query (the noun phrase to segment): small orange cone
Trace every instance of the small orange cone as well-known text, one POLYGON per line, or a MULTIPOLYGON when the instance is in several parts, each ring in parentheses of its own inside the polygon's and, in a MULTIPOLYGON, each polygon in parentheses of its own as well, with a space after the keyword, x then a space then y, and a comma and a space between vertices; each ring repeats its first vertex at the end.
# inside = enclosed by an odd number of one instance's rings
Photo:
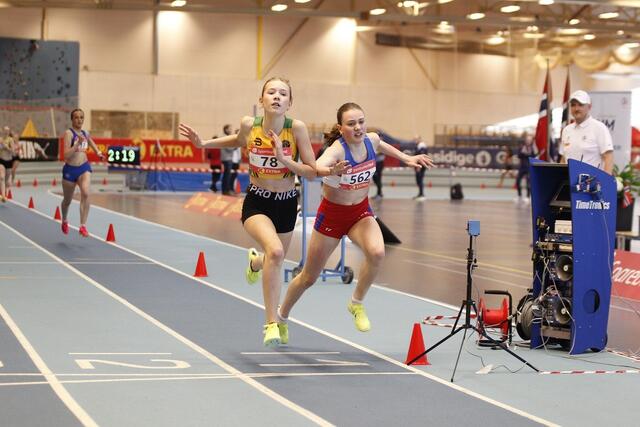
POLYGON ((9 200, 13 199, 12 193, 11 189, 9 189, 7 195, 7 199, 9 200))
POLYGON ((481 189, 485 189, 486 187, 485 183, 481 183, 480 186, 481 189))
POLYGON ((432 185, 432 181, 429 181, 427 185, 428 188, 432 188, 433 184, 432 185))
POLYGON ((19 178, 16 183, 16 187, 18 187, 18 188, 22 186, 21 181, 19 178))
POLYGON ((517 185, 514 181, 513 187, 512 185, 512 189, 517 189, 517 185))
POLYGON ((61 213, 59 207, 60 206, 56 206, 56 209, 54 215, 54 220, 61 220, 61 213))
POLYGON ((235 192, 238 194, 242 193, 241 185, 240 184, 239 180, 236 179, 235 192))
POLYGON ((108 232, 106 237, 106 241, 109 242, 115 242, 115 235, 113 225, 114 224, 110 224, 109 227, 108 232))
POLYGON ((33 183, 33 187, 37 187, 38 185, 38 183, 37 178, 34 178, 33 183))
POLYGON ((56 178, 53 178, 51 185, 54 186, 58 185, 57 184, 57 182, 56 178))
POLYGON ((35 208, 33 199, 34 198, 30 197, 28 205, 28 208, 33 209, 35 208))
POLYGON ((204 253, 205 252, 200 252, 199 255, 194 276, 195 277, 207 277, 208 275, 205 262, 204 253))
MULTIPOLYGON (((424 341, 421 330, 421 325, 418 323, 414 323, 410 344, 406 359, 405 364, 407 364, 412 360, 425 351, 424 341)), ((411 365, 430 365, 427 359, 426 354, 424 354, 411 365)))
POLYGON ((108 183, 106 176, 104 179, 103 177, 102 185, 107 185, 108 183))
POLYGON ((390 183, 391 188, 392 187, 395 187, 396 185, 396 183, 393 179, 390 183))

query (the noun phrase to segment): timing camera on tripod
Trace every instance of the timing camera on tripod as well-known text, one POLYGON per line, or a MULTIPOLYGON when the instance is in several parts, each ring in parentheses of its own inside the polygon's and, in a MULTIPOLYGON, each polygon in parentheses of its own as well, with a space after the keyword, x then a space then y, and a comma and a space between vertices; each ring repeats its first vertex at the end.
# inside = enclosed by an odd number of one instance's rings
POLYGON ((483 343, 488 343, 494 347, 505 351, 537 372, 540 371, 524 359, 511 351, 503 341, 498 341, 489 336, 485 329, 471 324, 471 307, 476 314, 478 311, 475 301, 471 298, 472 286, 472 272, 477 266, 477 261, 474 248, 476 238, 480 233, 480 222, 476 220, 471 220, 467 222, 467 230, 469 237, 469 245, 467 249, 467 280, 466 297, 462 302, 459 312, 450 334, 408 362, 407 365, 411 365, 419 359, 452 337, 459 332, 463 330, 463 338, 461 342, 451 379, 450 381, 453 382, 463 346, 466 340, 466 334, 468 329, 475 331, 480 336, 484 338, 483 343), (457 325, 463 315, 464 310, 464 323, 459 326, 457 325))

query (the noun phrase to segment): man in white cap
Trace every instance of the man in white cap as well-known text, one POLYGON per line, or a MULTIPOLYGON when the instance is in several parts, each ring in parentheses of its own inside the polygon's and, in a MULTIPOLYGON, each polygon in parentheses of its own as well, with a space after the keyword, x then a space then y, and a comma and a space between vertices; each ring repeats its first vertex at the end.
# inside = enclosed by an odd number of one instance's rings
POLYGON ((590 115, 591 105, 591 99, 587 92, 579 90, 572 93, 570 100, 570 108, 571 114, 575 121, 564 128, 559 151, 562 157, 560 163, 566 163, 568 158, 579 160, 601 169, 612 175, 613 165, 613 146, 611 134, 605 124, 595 119, 590 115))

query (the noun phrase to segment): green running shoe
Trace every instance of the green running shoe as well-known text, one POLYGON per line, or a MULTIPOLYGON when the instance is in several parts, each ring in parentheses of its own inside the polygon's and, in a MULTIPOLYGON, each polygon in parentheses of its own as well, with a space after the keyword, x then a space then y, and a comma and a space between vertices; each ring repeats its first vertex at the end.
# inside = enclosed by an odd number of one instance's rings
POLYGON ((273 322, 274 323, 269 323, 265 325, 263 330, 264 338, 263 342, 265 346, 273 348, 278 346, 281 341, 279 328, 277 323, 273 322))
POLYGON ((289 340, 288 328, 288 324, 286 323, 277 323, 279 332, 280 339, 280 343, 283 344, 288 344, 289 340))
POLYGON ((252 261, 256 260, 260 257, 258 251, 254 248, 249 248, 248 253, 248 259, 249 263, 246 269, 246 279, 248 284, 253 285, 259 280, 260 276, 260 271, 254 271, 252 268, 252 261))
POLYGON ((354 322, 357 329, 362 332, 370 331, 371 326, 364 307, 362 304, 349 303, 347 307, 349 312, 354 316, 354 322))

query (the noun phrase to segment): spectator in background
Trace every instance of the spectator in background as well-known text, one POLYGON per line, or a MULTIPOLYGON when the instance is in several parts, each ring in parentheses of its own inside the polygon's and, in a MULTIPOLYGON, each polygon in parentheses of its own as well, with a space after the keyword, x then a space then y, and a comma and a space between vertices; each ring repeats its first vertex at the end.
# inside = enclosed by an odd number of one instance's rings
MULTIPOLYGON (((240 147, 221 148, 221 159, 223 168, 222 183, 222 195, 230 195, 234 194, 233 190, 233 186, 239 165, 240 155, 240 147), (233 167, 235 162, 235 168, 233 167)), ((224 135, 232 135, 233 131, 231 125, 227 124, 223 129, 224 135)))
POLYGON ((14 141, 9 128, 5 126, 3 130, 4 135, 0 139, 0 201, 6 202, 8 190, 10 185, 11 170, 13 165, 13 155, 15 151, 14 146, 14 141))
POLYGON ((373 180, 377 188, 377 192, 376 193, 375 198, 378 199, 383 197, 382 190, 382 174, 384 166, 385 154, 381 152, 376 152, 376 169, 373 176, 373 180))
POLYGON ((20 155, 21 149, 19 141, 19 136, 12 131, 10 134, 14 141, 13 146, 14 150, 12 158, 13 164, 11 169, 10 180, 12 186, 15 181, 15 178, 18 167, 20 163, 20 155))
MULTIPOLYGON (((414 200, 419 201, 425 201, 423 180, 426 168, 419 168, 415 170, 416 182, 418 189, 418 195, 414 197, 414 200)), ((427 145, 419 135, 415 139, 416 146, 414 155, 427 155, 427 145)))
POLYGON ((538 156, 538 151, 536 145, 535 146, 533 136, 529 135, 525 135, 524 141, 519 150, 517 155, 520 162, 518 172, 516 179, 516 184, 518 196, 516 202, 523 202, 521 183, 523 178, 526 178, 527 184, 527 197, 523 200, 529 204, 531 191, 529 173, 530 158, 538 156))
POLYGON ((513 158, 514 154, 512 149, 508 146, 504 146, 504 169, 500 176, 500 180, 498 184, 498 188, 502 188, 504 180, 507 175, 511 178, 515 178, 513 170, 513 158))
MULTIPOLYGON (((221 156, 220 149, 207 149, 208 153, 207 155, 210 161, 210 169, 212 170, 211 177, 212 182, 210 187, 210 191, 217 192, 217 184, 220 179, 221 173, 221 156)), ((211 139, 215 139, 218 137, 214 135, 211 139)))

